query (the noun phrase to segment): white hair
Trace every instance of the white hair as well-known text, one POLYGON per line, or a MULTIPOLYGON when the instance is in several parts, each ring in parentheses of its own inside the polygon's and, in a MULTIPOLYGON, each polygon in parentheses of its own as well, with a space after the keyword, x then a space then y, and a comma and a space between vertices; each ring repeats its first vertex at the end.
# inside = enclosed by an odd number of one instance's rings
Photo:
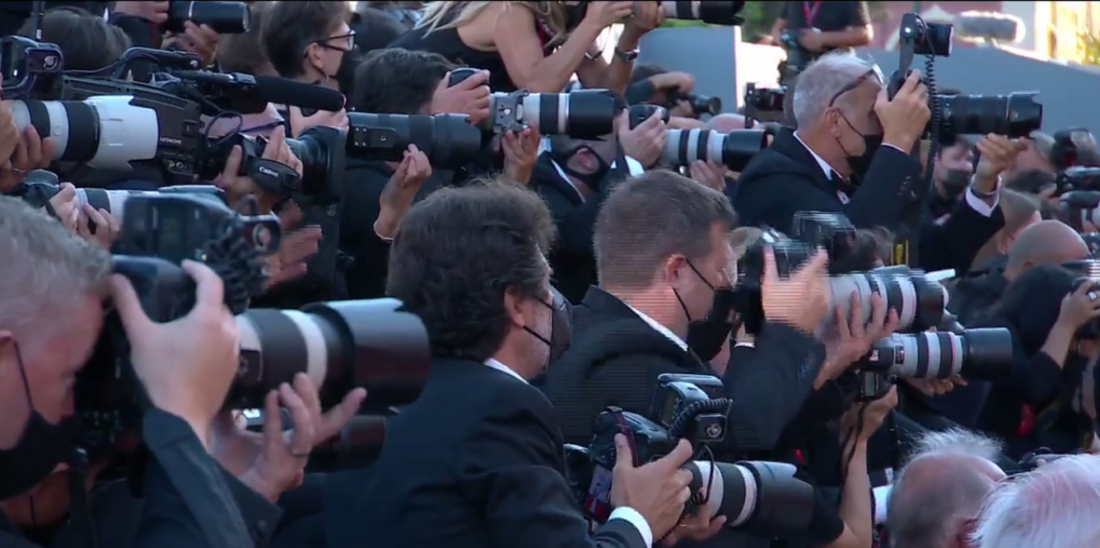
POLYGON ((1094 548, 1100 545, 1100 478, 1100 458, 1089 455, 1064 457, 1030 472, 1001 483, 995 491, 989 495, 980 513, 977 526, 971 537, 974 548, 1094 548))
MULTIPOLYGON (((798 76, 795 86, 793 101, 793 113, 798 127, 808 127, 817 121, 828 107, 830 102, 840 92, 870 70, 877 70, 877 66, 870 61, 862 58, 851 52, 837 52, 824 55, 812 64, 798 76)), ((878 78, 881 82, 881 73, 878 78)))
POLYGON ((70 233, 56 220, 15 198, 0 196, 0 255, 6 263, 0 269, 0 330, 12 331, 16 336, 36 340, 40 334, 53 334, 43 327, 54 325, 66 317, 66 311, 82 298, 92 294, 103 295, 111 268, 111 259, 106 251, 70 233))
POLYGON ((952 428, 947 430, 926 433, 916 441, 910 454, 910 460, 929 454, 946 454, 971 456, 980 458, 996 463, 1003 449, 1003 444, 995 439, 979 433, 960 428, 952 428))

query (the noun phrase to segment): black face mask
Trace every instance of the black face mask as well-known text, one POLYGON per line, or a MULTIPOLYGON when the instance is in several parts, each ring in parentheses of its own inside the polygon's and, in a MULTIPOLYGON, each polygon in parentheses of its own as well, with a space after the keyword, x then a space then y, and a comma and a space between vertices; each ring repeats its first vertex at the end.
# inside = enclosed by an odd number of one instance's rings
POLYGON ((842 117, 852 130, 863 139, 865 146, 865 150, 862 154, 856 155, 851 155, 837 139, 839 145, 846 155, 846 160, 853 176, 857 178, 861 178, 866 174, 877 151, 883 142, 883 135, 879 134, 875 135, 865 135, 856 130, 842 113, 842 117))
POLYGON ((582 144, 568 151, 563 152, 559 154, 554 154, 556 162, 563 172, 581 181, 594 191, 598 191, 601 184, 611 170, 611 165, 602 158, 591 146, 582 144), (595 171, 591 173, 584 173, 574 170, 569 164, 573 157, 581 151, 587 151, 596 158, 599 165, 595 171))
POLYGON ((18 442, 13 448, 0 451, 0 500, 4 500, 27 492, 51 474, 58 465, 65 461, 75 446, 75 421, 70 419, 64 420, 58 425, 50 424, 34 407, 20 350, 16 343, 15 349, 18 364, 24 387, 27 404, 31 410, 31 415, 18 442))
POLYGON ((549 347, 549 353, 547 362, 544 366, 544 371, 559 358, 571 346, 571 319, 568 301, 557 291, 551 290, 553 305, 538 299, 540 303, 551 310, 551 333, 548 339, 527 326, 523 326, 523 329, 549 347))
POLYGON ((952 199, 956 198, 961 195, 970 184, 971 175, 969 171, 960 169, 946 170, 944 177, 940 180, 941 186, 947 198, 952 199))
POLYGON ((703 320, 693 320, 678 292, 673 291, 689 322, 686 342, 689 349, 702 361, 708 362, 718 355, 733 330, 733 322, 730 318, 734 302, 734 292, 732 288, 725 287, 717 288, 710 284, 689 261, 687 266, 713 291, 714 296, 710 309, 703 320))

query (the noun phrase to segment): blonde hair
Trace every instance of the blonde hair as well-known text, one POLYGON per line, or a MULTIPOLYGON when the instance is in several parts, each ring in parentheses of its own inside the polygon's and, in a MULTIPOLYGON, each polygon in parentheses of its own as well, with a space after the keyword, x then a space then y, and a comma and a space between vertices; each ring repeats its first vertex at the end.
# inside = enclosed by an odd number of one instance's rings
POLYGON ((458 28, 471 22, 487 8, 495 4, 503 4, 503 9, 508 9, 514 5, 522 6, 532 11, 535 16, 548 24, 554 32, 552 43, 557 43, 564 39, 567 32, 565 25, 566 19, 564 9, 560 2, 552 1, 479 1, 437 1, 426 4, 422 11, 422 17, 414 28, 427 28, 427 34, 439 29, 458 28))

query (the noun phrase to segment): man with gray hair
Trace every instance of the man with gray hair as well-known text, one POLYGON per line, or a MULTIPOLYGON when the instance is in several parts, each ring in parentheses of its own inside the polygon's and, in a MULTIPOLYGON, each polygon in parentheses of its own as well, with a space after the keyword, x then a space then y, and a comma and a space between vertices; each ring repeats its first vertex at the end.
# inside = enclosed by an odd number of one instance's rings
POLYGON ((992 439, 960 428, 939 432, 929 432, 917 441, 910 460, 895 479, 887 501, 886 522, 890 548, 965 548, 968 524, 977 514, 986 495, 1006 474, 994 463, 1000 453, 1000 443, 992 439))
MULTIPOLYGON (((219 412, 238 368, 239 342, 236 321, 224 305, 222 281, 208 267, 187 261, 183 267, 195 281, 195 304, 184 318, 158 324, 147 316, 137 292, 125 278, 112 274, 112 259, 106 252, 68 232, 60 223, 17 199, 0 195, 0 255, 6 262, 0 270, 0 501, 27 493, 76 453, 73 419, 75 378, 90 357, 103 328, 104 300, 110 295, 125 329, 131 350, 129 360, 148 400, 141 417, 140 435, 151 456, 140 479, 145 487, 145 504, 136 532, 137 546, 178 547, 229 547, 264 543, 281 511, 224 471, 209 454, 214 416, 219 412)), ((0 546, 26 546, 15 527, 0 510, 0 546)))
POLYGON ((1100 458, 1089 454, 1064 457, 1044 465, 1031 472, 1013 477, 1012 481, 1002 483, 987 497, 969 540, 971 548, 1094 548, 1100 545, 1100 489, 1100 458))
MULTIPOLYGON (((892 99, 888 99, 881 71, 870 62, 852 53, 831 53, 820 58, 800 75, 793 93, 793 111, 798 130, 779 132, 768 149, 755 156, 743 172, 734 193, 734 206, 746 225, 766 225, 788 231, 798 211, 836 212, 844 214, 858 228, 884 227, 893 230, 913 213, 907 195, 919 183, 922 163, 909 155, 924 134, 930 115, 928 92, 919 73, 913 70, 892 99)), ((960 207, 943 226, 920 226, 920 266, 930 270, 953 268, 963 273, 980 247, 1005 224, 997 206, 998 173, 1010 162, 1017 148, 1001 144, 990 157, 991 170, 976 177, 960 207)))

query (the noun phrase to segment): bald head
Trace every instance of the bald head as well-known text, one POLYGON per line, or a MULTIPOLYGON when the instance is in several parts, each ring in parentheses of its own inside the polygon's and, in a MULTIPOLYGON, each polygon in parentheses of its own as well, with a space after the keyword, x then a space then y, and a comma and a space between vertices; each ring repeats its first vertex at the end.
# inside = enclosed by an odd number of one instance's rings
POLYGON ((706 124, 706 129, 716 131, 720 133, 729 133, 733 131, 745 129, 750 129, 756 125, 746 128, 746 117, 738 114, 728 113, 726 114, 720 114, 711 118, 706 124))
POLYGON ((1089 254, 1088 246, 1076 231, 1064 223, 1054 220, 1046 220, 1029 226, 1020 232, 1009 250, 1007 267, 1005 272, 1006 278, 1013 279, 1031 267, 1040 264, 1058 264, 1087 258, 1089 254))
POLYGON ((905 468, 893 486, 888 503, 887 524, 893 548, 925 548, 951 546, 965 521, 977 515, 985 497, 1005 475, 997 466, 988 460, 972 455, 948 453, 934 453, 916 457, 905 468))

